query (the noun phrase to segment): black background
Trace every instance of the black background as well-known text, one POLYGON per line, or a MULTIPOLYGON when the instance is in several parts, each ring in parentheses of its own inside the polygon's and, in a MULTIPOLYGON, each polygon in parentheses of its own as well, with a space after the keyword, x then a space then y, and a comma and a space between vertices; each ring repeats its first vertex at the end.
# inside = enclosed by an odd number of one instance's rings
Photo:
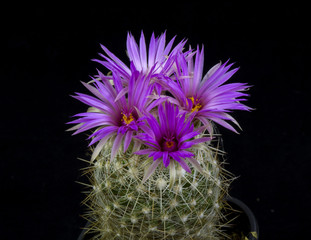
POLYGON ((1 87, 0 99, 1 103, 1 190, 0 219, 1 239, 76 239, 85 223, 80 216, 85 208, 79 204, 83 199, 83 187, 75 182, 81 180, 80 169, 87 165, 76 158, 85 156, 87 144, 85 135, 71 137, 70 133, 65 132, 70 116, 85 110, 85 106, 69 96, 75 92, 86 92, 80 82, 89 80, 91 75, 96 74, 96 67, 105 72, 103 67, 91 61, 101 50, 99 44, 103 44, 128 64, 125 49, 126 33, 130 30, 138 40, 142 29, 148 40, 153 30, 157 36, 167 29, 167 39, 177 35, 177 41, 187 38, 190 45, 205 44, 205 71, 216 63, 229 59, 241 67, 232 80, 251 84, 249 106, 257 109, 253 113, 238 112, 234 115, 244 130, 238 135, 221 128, 223 135, 229 170, 239 177, 232 185, 230 193, 245 202, 253 211, 258 220, 260 228, 260 239, 307 239, 310 222, 308 211, 310 204, 310 162, 309 117, 310 111, 309 90, 310 40, 308 35, 310 31, 310 21, 307 7, 296 2, 274 6, 263 3, 240 5, 225 1, 205 4, 190 1, 174 5, 166 2, 124 3, 93 5, 84 3, 71 5, 13 5, 1 9, 1 63, 0 67, 1 87))

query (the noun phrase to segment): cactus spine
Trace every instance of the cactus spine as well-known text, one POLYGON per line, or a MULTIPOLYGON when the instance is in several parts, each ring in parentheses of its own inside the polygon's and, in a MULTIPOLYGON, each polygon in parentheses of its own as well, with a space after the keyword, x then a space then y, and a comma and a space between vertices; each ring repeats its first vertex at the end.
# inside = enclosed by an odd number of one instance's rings
POLYGON ((95 239, 181 239, 221 239, 226 237, 223 231, 225 224, 222 210, 226 205, 223 198, 227 193, 228 187, 232 179, 230 174, 222 168, 221 151, 210 144, 203 143, 193 148, 197 160, 205 171, 203 175, 192 167, 192 174, 187 173, 177 163, 175 177, 171 177, 168 169, 163 166, 158 168, 151 178, 142 184, 145 169, 153 161, 145 156, 139 156, 131 153, 132 146, 124 153, 119 151, 114 161, 110 163, 111 142, 107 143, 94 163, 91 163, 88 173, 92 186, 85 201, 89 209, 86 215, 90 225, 86 231, 95 239))

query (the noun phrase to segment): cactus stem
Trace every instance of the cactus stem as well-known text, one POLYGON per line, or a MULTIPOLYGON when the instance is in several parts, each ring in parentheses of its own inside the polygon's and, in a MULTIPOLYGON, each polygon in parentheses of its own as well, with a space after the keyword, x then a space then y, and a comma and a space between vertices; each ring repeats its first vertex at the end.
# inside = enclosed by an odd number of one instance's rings
POLYGON ((226 219, 221 210, 227 207, 221 200, 226 193, 228 187, 232 180, 226 176, 232 176, 222 168, 222 162, 215 158, 216 151, 212 151, 208 145, 204 145, 197 149, 193 149, 197 160, 204 170, 204 175, 200 174, 194 167, 190 175, 175 163, 175 176, 171 179, 169 174, 171 170, 161 165, 146 182, 141 182, 147 167, 150 163, 148 158, 138 157, 132 154, 132 144, 126 153, 121 152, 117 154, 113 163, 109 162, 111 147, 108 143, 100 153, 95 161, 83 170, 88 173, 90 184, 81 184, 89 189, 85 191, 86 197, 83 202, 88 209, 84 216, 90 223, 88 232, 93 234, 93 239, 113 239, 117 240, 122 239, 126 240, 135 239, 163 239, 177 240, 186 239, 198 240, 205 236, 209 239, 215 239, 222 236, 220 219, 226 219), (209 230, 207 226, 208 222, 213 222, 209 230), (207 169, 209 173, 207 178, 207 169))

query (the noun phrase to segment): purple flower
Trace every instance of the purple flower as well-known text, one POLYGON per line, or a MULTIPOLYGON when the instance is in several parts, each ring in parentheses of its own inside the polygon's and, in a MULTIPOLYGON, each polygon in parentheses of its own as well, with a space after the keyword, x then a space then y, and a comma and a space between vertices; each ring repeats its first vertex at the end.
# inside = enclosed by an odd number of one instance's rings
MULTIPOLYGON (((169 43, 166 46, 166 33, 164 33, 159 37, 155 37, 153 33, 150 40, 149 46, 148 53, 145 38, 143 32, 141 32, 141 38, 140 36, 139 47, 132 35, 128 33, 126 42, 127 52, 129 59, 134 65, 137 70, 145 74, 152 72, 151 76, 152 75, 161 74, 168 76, 174 72, 172 67, 176 53, 181 51, 186 42, 184 40, 177 44, 175 48, 172 49, 175 37, 171 39, 169 43)), ((107 55, 98 54, 105 59, 104 61, 95 59, 93 60, 100 63, 110 70, 112 71, 116 71, 120 74, 121 78, 126 80, 129 79, 132 73, 130 69, 118 58, 105 47, 106 46, 101 45, 102 48, 107 55)))
POLYGON ((157 82, 169 90, 174 97, 174 99, 170 99, 170 101, 176 104, 181 108, 181 112, 186 112, 192 114, 197 119, 207 126, 211 133, 212 128, 210 122, 213 121, 232 131, 237 132, 227 121, 235 123, 239 127, 237 121, 231 116, 228 114, 233 110, 244 110, 249 111, 251 109, 240 102, 248 100, 245 97, 249 95, 241 92, 250 87, 243 83, 226 83, 239 68, 236 68, 229 71, 230 67, 234 64, 227 65, 228 61, 223 64, 220 63, 211 68, 203 78, 203 72, 204 58, 203 49, 200 51, 198 46, 196 53, 195 61, 193 64, 193 55, 187 55, 191 57, 187 57, 183 54, 178 54, 176 61, 177 69, 174 79, 166 77, 157 82))
POLYGON ((141 127, 144 132, 137 135, 136 138, 140 139, 148 148, 140 150, 134 153, 140 155, 149 154, 149 157, 153 157, 154 162, 147 171, 143 180, 146 181, 153 173, 161 161, 162 161, 165 167, 168 167, 172 161, 177 161, 186 172, 191 172, 191 171, 185 160, 186 159, 195 167, 202 172, 202 170, 198 162, 193 158, 194 154, 189 150, 193 145, 210 140, 210 138, 205 137, 194 139, 193 138, 198 135, 201 131, 196 131, 191 123, 192 118, 185 119, 185 114, 179 115, 179 111, 177 107, 170 103, 166 102, 164 106, 159 104, 158 111, 159 122, 153 115, 149 115, 146 119, 148 124, 141 127))
POLYGON ((80 117, 68 124, 78 124, 69 130, 75 130, 74 135, 92 129, 96 130, 87 138, 92 140, 89 145, 99 142, 93 152, 91 160, 95 159, 109 138, 114 138, 114 141, 111 152, 111 160, 113 160, 123 140, 124 142, 124 151, 127 150, 132 140, 132 138, 143 124, 143 114, 150 111, 154 107, 163 102, 166 99, 160 99, 154 100, 147 97, 153 92, 153 87, 150 83, 150 75, 140 74, 132 64, 131 68, 132 74, 129 80, 128 86, 123 87, 119 74, 113 72, 112 76, 104 76, 100 71, 98 77, 94 79, 93 84, 82 83, 94 96, 78 93, 73 97, 77 99, 91 107, 90 111, 78 114, 73 117, 80 117))

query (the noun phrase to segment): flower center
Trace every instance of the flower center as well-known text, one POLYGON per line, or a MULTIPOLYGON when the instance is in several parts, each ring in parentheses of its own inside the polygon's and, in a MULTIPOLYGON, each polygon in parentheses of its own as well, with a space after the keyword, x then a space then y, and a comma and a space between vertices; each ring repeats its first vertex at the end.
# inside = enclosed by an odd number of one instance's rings
POLYGON ((166 143, 165 141, 166 147, 170 148, 174 146, 174 142, 172 141, 167 141, 166 143))
POLYGON ((122 121, 127 125, 131 123, 134 119, 132 114, 131 114, 128 116, 123 113, 121 113, 122 115, 122 121))
POLYGON ((176 151, 177 147, 177 143, 174 138, 169 138, 171 139, 164 138, 164 142, 162 144, 162 151, 167 151, 169 152, 176 151))
POLYGON ((192 107, 191 112, 199 111, 202 107, 202 105, 200 103, 199 99, 194 99, 194 97, 190 97, 187 99, 191 100, 192 104, 192 107))

